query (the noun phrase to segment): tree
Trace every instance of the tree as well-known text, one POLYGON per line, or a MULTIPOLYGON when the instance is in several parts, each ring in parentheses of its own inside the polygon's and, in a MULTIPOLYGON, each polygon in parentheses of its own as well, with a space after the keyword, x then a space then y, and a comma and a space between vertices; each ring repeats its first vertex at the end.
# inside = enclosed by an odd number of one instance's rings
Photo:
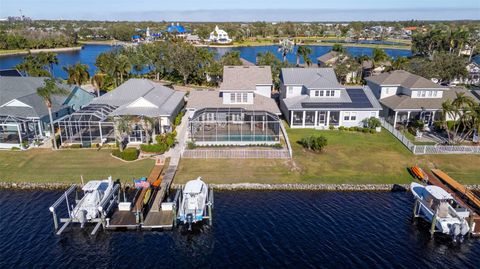
POLYGON ((291 39, 285 38, 287 39, 283 39, 280 41, 278 51, 281 52, 283 60, 283 62, 286 62, 287 60, 286 56, 293 51, 294 45, 293 41, 289 40, 291 39))
POLYGON ((51 76, 54 77, 53 69, 53 65, 58 65, 59 61, 57 57, 57 54, 51 52, 43 53, 45 52, 40 52, 38 55, 39 60, 40 58, 40 62, 45 64, 48 66, 48 70, 51 76))
POLYGON ((222 56, 220 60, 222 66, 240 66, 243 64, 241 60, 240 53, 239 51, 229 51, 222 56))
POLYGON ((39 54, 35 55, 30 53, 25 56, 24 57, 22 62, 16 66, 16 70, 17 69, 26 73, 30 76, 39 77, 51 77, 51 73, 49 72, 47 67, 49 63, 44 55, 45 54, 39 54))
POLYGON ((346 49, 340 44, 334 44, 332 47, 332 51, 334 51, 342 54, 345 53, 346 53, 346 49))
POLYGON ((59 149, 58 148, 56 141, 55 130, 53 125, 52 106, 52 97, 55 95, 67 95, 68 91, 63 88, 59 87, 54 79, 49 78, 44 80, 44 85, 38 88, 37 89, 37 93, 44 101, 48 111, 52 137, 53 135, 52 142, 53 144, 55 149, 59 149))
POLYGON ((328 143, 327 142, 327 138, 326 138, 322 135, 312 135, 307 137, 303 137, 299 142, 304 148, 309 149, 316 152, 320 152, 324 150, 328 143))
POLYGON ((446 83, 451 81, 456 78, 463 78, 468 76, 468 72, 466 68, 467 64, 466 60, 462 57, 459 57, 455 55, 444 53, 446 52, 442 52, 437 54, 432 63, 436 71, 436 75, 439 80, 446 83))
POLYGON ((79 63, 74 64, 76 65, 70 65, 62 68, 67 72, 68 76, 68 78, 67 82, 70 84, 81 85, 88 81, 90 77, 88 70, 88 65, 79 63))
POLYGON ((97 93, 97 97, 101 96, 100 95, 100 90, 103 89, 103 88, 105 84, 105 74, 101 73, 96 73, 91 79, 91 83, 93 84, 95 88, 97 93))
POLYGON ((120 152, 123 152, 124 148, 124 143, 128 135, 128 133, 130 133, 132 129, 131 122, 131 117, 129 116, 120 116, 115 118, 115 124, 116 126, 115 131, 115 135, 116 139, 119 144, 119 148, 120 152))
POLYGON ((309 57, 312 52, 311 48, 306 46, 298 46, 296 56, 297 66, 301 65, 300 64, 300 57, 303 58, 304 62, 309 66, 312 64, 311 60, 309 57))
POLYGON ((173 48, 171 52, 170 59, 172 64, 182 77, 183 84, 186 85, 188 82, 189 77, 197 71, 199 65, 199 61, 196 55, 196 51, 195 47, 191 45, 184 42, 179 42, 173 48))
POLYGON ((268 51, 265 53, 259 53, 257 56, 257 65, 262 66, 270 66, 272 71, 272 77, 274 81, 275 87, 279 88, 278 87, 280 82, 279 80, 279 76, 281 69, 281 68, 289 66, 287 65, 289 64, 285 62, 281 62, 272 52, 268 51))
POLYGON ((397 57, 393 62, 391 68, 394 70, 407 70, 409 65, 409 59, 405 57, 397 57))
POLYGON ((373 56, 372 56, 374 64, 377 64, 388 60, 389 58, 385 51, 383 49, 375 48, 373 50, 373 56))
POLYGON ((447 133, 448 141, 449 144, 458 144, 464 141, 473 134, 474 130, 479 127, 480 117, 480 109, 478 104, 471 97, 467 96, 463 93, 457 93, 455 100, 448 100, 442 103, 442 124, 447 133), (452 119, 449 121, 446 119, 448 118, 452 119))

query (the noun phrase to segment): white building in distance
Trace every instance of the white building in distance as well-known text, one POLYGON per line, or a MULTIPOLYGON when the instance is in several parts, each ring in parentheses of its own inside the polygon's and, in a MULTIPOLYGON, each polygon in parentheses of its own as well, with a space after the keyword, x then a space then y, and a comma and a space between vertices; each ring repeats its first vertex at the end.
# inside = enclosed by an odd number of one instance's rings
POLYGON ((214 31, 210 33, 210 36, 208 40, 209 42, 223 44, 227 44, 232 42, 232 39, 230 39, 227 32, 221 29, 219 29, 218 25, 216 25, 214 31))

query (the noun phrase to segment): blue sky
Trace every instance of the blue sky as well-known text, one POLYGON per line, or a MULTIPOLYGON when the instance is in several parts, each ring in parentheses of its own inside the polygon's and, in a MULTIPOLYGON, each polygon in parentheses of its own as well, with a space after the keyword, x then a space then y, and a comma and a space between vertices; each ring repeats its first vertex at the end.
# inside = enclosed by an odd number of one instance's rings
POLYGON ((457 19, 480 19, 480 0, 336 0, 298 0, 294 1, 272 0, 244 0, 240 1, 228 0, 178 0, 174 1, 154 0, 11 0, 0 0, 0 17, 4 17, 19 14, 19 8, 26 15, 36 19, 58 19, 141 20, 170 21, 174 20, 185 21, 249 21, 260 20, 277 21, 281 20, 304 21, 338 21, 361 20, 398 20, 421 19, 429 20, 444 19, 448 20, 457 19))

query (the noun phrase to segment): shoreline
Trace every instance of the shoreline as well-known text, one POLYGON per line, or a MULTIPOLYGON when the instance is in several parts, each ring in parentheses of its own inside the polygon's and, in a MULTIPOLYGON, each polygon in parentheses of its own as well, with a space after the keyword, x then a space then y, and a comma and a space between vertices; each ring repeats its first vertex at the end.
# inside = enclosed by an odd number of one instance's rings
POLYGON ((47 52, 64 52, 77 51, 81 50, 84 46, 77 46, 75 47, 70 47, 54 48, 44 49, 16 50, 9 52, 8 50, 2 51, 0 51, 0 57, 4 56, 8 56, 25 55, 29 53, 36 54, 34 53, 47 52))
MULTIPOLYGON (((335 44, 340 44, 344 47, 350 47, 371 48, 389 49, 398 50, 411 50, 411 46, 406 46, 384 45, 365 44, 347 43, 338 43, 323 42, 319 43, 306 43, 298 44, 296 45, 313 46, 332 46, 335 44)), ((219 48, 229 48, 250 47, 273 46, 279 45, 274 43, 259 43, 257 44, 241 44, 219 45, 209 45, 203 44, 193 45, 196 47, 219 48)))
MULTIPOLYGON (((215 190, 222 191, 318 191, 341 192, 386 192, 407 191, 409 188, 409 184, 304 184, 300 183, 284 184, 245 183, 244 183, 236 183, 232 184, 207 184, 215 190)), ((44 183, 30 182, 0 182, 0 190, 57 190, 66 189, 72 185, 72 183, 48 182, 44 183)), ((476 191, 480 190, 480 185, 476 184, 477 185, 465 185, 468 189, 476 191)), ((171 189, 180 189, 185 185, 181 184, 172 183, 171 189)), ((132 183, 123 184, 128 187, 133 187, 132 183)))

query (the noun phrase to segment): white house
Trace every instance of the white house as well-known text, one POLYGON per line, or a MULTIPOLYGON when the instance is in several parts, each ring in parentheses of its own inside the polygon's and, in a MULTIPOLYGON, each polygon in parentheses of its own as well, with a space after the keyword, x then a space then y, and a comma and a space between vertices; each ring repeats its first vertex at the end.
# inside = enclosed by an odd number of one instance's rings
POLYGON ((414 120, 422 120, 428 125, 441 118, 442 106, 443 102, 455 99, 457 93, 461 92, 468 96, 475 98, 470 92, 462 88, 451 88, 442 86, 435 83, 430 80, 408 72, 403 70, 395 70, 395 71, 383 73, 378 75, 366 78, 367 84, 372 90, 374 94, 384 108, 382 112, 382 117, 384 117, 396 127, 399 123, 405 125, 414 120))
POLYGON ((338 81, 334 72, 333 68, 283 68, 281 72, 281 82, 280 91, 281 97, 280 108, 284 116, 291 128, 316 128, 323 129, 332 126, 337 127, 342 126, 346 127, 363 126, 363 120, 372 117, 378 117, 381 107, 377 100, 369 88, 360 86, 352 87, 348 87, 341 85, 338 81))
POLYGON ((232 39, 230 39, 228 33, 225 31, 221 29, 219 29, 218 25, 216 25, 214 31, 210 33, 210 36, 208 40, 209 42, 223 44, 227 44, 232 42, 232 39))

